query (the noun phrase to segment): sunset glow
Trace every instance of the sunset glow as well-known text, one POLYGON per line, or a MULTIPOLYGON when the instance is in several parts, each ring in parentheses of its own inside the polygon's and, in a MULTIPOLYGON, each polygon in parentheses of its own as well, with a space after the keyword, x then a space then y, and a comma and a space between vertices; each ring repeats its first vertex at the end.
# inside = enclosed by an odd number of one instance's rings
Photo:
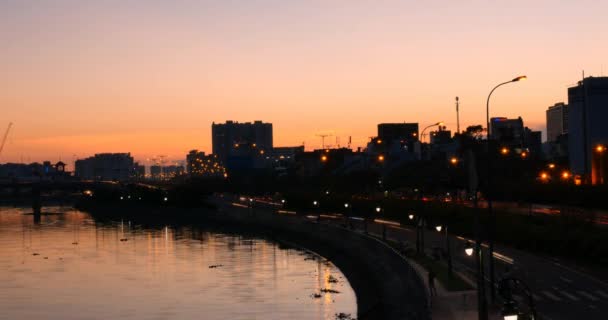
POLYGON ((70 167, 73 159, 101 152, 131 152, 139 162, 163 154, 171 161, 182 160, 190 148, 211 152, 211 122, 263 120, 274 124, 274 145, 279 146, 305 144, 307 150, 322 147, 317 132, 334 132, 325 144, 345 146, 350 135, 353 148, 364 146, 375 133, 378 122, 418 122, 422 125, 442 119, 449 130, 456 131, 455 97, 459 96, 461 130, 468 125, 485 123, 485 100, 489 90, 496 84, 525 73, 530 80, 500 89, 492 98, 492 116, 523 117, 526 127, 545 131, 545 108, 567 98, 567 88, 581 79, 583 69, 586 76, 599 75, 608 67, 607 2, 583 1, 560 3, 545 1, 510 1, 505 3, 436 1, 431 3, 398 1, 366 2, 338 1, 165 1, 8 1, 0 2, 0 40, 3 44, 0 81, 1 134, 10 121, 14 123, 0 162, 66 161, 70 167))

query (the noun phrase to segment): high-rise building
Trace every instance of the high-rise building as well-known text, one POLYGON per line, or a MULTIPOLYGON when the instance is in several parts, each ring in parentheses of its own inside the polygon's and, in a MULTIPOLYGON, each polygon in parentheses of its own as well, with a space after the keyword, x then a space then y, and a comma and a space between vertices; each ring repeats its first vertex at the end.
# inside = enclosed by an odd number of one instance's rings
POLYGON ((96 154, 92 157, 77 160, 75 164, 75 175, 81 179, 96 180, 109 180, 124 181, 133 177, 135 167, 133 157, 128 153, 104 153, 100 154, 96 154))
POLYGON ((213 154, 218 156, 220 160, 225 162, 229 156, 235 153, 241 145, 247 145, 260 150, 270 151, 273 147, 273 133, 272 124, 259 121, 240 123, 232 121, 228 121, 224 124, 212 124, 212 144, 213 154))
POLYGON ((594 163, 603 163, 606 157, 601 154, 608 144, 608 125, 606 125, 606 119, 608 119, 608 77, 586 77, 575 86, 568 88, 568 147, 570 166, 573 173, 583 176, 584 180, 592 183, 596 183, 604 179, 599 179, 598 175, 604 175, 599 169, 605 167, 594 163), (602 159, 598 162, 596 158, 602 159))
POLYGON ((556 142, 559 136, 568 132, 568 105, 562 102, 561 102, 549 107, 546 112, 547 139, 548 142, 556 142))

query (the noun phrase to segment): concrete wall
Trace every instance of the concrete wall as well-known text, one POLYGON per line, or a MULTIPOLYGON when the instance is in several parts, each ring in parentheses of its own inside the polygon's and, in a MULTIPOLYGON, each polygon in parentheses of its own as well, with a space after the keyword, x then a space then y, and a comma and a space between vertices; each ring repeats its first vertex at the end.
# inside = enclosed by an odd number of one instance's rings
POLYGON ((247 225, 261 229, 280 240, 286 240, 313 251, 332 261, 345 275, 356 293, 358 308, 358 319, 430 319, 430 314, 426 291, 423 281, 409 263, 392 249, 381 242, 356 232, 330 225, 316 223, 293 217, 277 215, 258 209, 237 208, 223 206, 212 218, 222 222, 247 225))

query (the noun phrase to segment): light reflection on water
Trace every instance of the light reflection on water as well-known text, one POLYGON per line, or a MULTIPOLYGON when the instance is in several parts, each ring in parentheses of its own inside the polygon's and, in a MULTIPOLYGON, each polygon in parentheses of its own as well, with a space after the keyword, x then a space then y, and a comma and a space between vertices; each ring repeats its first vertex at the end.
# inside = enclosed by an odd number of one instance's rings
POLYGON ((193 226, 156 228, 144 228, 128 221, 109 223, 96 223, 88 214, 71 209, 51 208, 46 210, 57 214, 45 215, 35 224, 33 216, 24 214, 27 209, 0 208, 0 319, 334 319, 336 313, 349 313, 356 316, 356 300, 353 290, 339 270, 332 264, 311 254, 296 249, 284 248, 267 240, 206 231, 193 226), (322 289, 338 290, 339 294, 321 293, 321 298, 310 297, 322 289), (337 283, 329 282, 330 276, 337 279, 337 283))

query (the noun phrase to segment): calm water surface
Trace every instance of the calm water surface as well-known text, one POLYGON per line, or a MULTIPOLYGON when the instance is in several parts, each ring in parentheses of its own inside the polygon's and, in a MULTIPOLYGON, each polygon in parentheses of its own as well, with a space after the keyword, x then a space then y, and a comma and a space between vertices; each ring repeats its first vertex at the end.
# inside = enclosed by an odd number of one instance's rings
POLYGON ((145 228, 128 221, 105 223, 97 222, 86 213, 67 208, 45 208, 54 214, 43 215, 38 223, 27 209, 0 208, 0 319, 335 319, 337 313, 356 315, 356 299, 352 289, 340 271, 328 261, 298 249, 284 248, 267 240, 204 230, 194 226, 145 228), (322 289, 336 290, 340 293, 322 293, 322 289))

